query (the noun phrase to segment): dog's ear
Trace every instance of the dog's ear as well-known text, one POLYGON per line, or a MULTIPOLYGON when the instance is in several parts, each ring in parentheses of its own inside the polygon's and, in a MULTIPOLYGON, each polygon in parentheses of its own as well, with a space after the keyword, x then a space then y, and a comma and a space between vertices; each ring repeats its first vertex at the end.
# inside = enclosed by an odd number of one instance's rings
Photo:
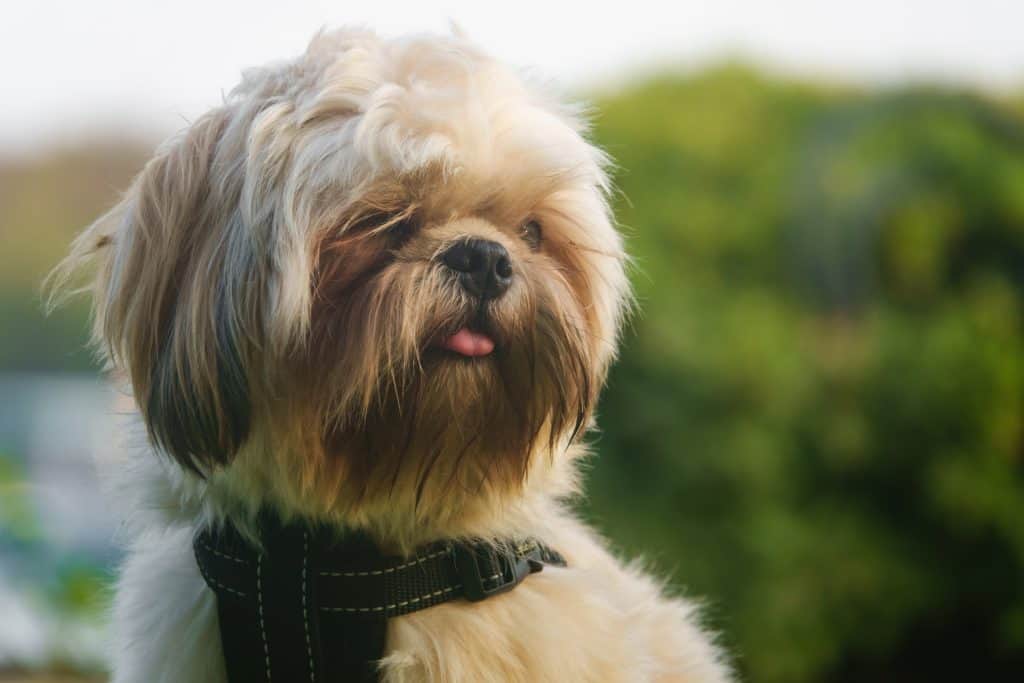
POLYGON ((218 466, 227 464, 249 435, 252 412, 247 357, 258 343, 260 292, 252 283, 256 269, 251 247, 240 247, 245 241, 238 208, 242 182, 236 150, 224 150, 224 130, 230 122, 228 112, 217 109, 193 124, 185 133, 164 146, 137 177, 120 204, 81 235, 55 278, 57 286, 88 260, 99 262, 94 287, 94 340, 107 357, 114 372, 126 374, 153 443, 185 467, 203 475, 218 466))

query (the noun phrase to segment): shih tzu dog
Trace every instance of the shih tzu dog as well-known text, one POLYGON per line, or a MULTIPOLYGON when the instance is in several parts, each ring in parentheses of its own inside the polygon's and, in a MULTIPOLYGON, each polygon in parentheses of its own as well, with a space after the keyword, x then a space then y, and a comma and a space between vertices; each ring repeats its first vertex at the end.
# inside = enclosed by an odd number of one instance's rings
POLYGON ((731 673, 690 604, 664 595, 657 581, 612 556, 598 536, 574 517, 565 501, 579 491, 577 469, 629 296, 624 251, 608 207, 607 156, 587 142, 580 112, 531 79, 494 61, 461 36, 384 39, 361 29, 318 34, 300 58, 248 71, 227 99, 161 148, 115 207, 82 234, 54 277, 59 292, 84 270, 92 278, 96 342, 111 370, 130 390, 144 444, 110 460, 104 474, 126 506, 126 555, 114 601, 114 683, 377 680, 391 682, 728 681, 731 673))

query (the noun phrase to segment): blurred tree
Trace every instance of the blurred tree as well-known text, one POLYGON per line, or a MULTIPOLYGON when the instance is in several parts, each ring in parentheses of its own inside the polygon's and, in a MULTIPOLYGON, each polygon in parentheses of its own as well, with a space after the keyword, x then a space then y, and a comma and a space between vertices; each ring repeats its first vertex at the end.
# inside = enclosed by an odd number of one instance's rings
POLYGON ((623 548, 652 555, 695 595, 709 595, 712 615, 751 680, 770 682, 884 680, 994 680, 1024 670, 1024 490, 1022 484, 1024 375, 1021 305, 1024 294, 1024 121, 1019 113, 973 95, 912 89, 875 95, 773 82, 741 67, 725 66, 688 79, 662 78, 600 101, 597 137, 617 158, 623 197, 617 208, 638 263, 635 280, 642 307, 602 403, 600 439, 587 511, 623 548))
POLYGON ((114 202, 146 158, 148 146, 132 142, 96 141, 79 147, 57 149, 39 157, 0 160, 0 236, 3 246, 0 259, 0 372, 53 371, 87 371, 93 368, 89 353, 81 345, 87 334, 87 307, 81 298, 50 318, 43 317, 39 290, 41 281, 65 253, 72 237, 97 217, 114 202))
MULTIPOLYGON (((617 210, 637 263, 634 280, 640 304, 603 402, 586 512, 621 547, 672 573, 689 594, 707 597, 710 615, 750 680, 758 682, 1004 680, 1024 670, 1024 335, 1024 100, 1004 102, 967 93, 912 88, 875 92, 778 81, 733 64, 687 77, 659 77, 598 100, 596 136, 619 163, 617 210)), ((109 204, 145 155, 132 145, 62 152, 48 159, 0 166, 0 224, 6 249, 0 254, 0 370, 88 368, 88 355, 72 353, 85 339, 84 309, 77 307, 45 323, 37 314, 37 280, 59 257, 72 233, 109 204)), ((78 605, 90 584, 76 581, 61 600, 78 605)))

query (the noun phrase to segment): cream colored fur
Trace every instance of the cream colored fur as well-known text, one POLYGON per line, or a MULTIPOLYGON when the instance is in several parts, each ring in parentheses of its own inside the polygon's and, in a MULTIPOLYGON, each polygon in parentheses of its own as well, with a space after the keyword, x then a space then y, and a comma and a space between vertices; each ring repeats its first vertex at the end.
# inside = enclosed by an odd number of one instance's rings
POLYGON ((563 104, 550 88, 502 66, 461 37, 418 36, 387 41, 366 30, 319 34, 301 58, 249 72, 225 102, 161 149, 118 206, 84 232, 54 279, 58 290, 85 265, 93 265, 97 346, 139 405, 139 447, 103 468, 115 498, 125 505, 127 558, 121 572, 115 606, 114 683, 218 683, 224 680, 214 598, 197 571, 189 544, 197 530, 226 519, 255 537, 254 515, 261 508, 371 533, 384 548, 399 552, 445 537, 537 537, 566 555, 567 568, 549 567, 510 592, 479 603, 456 601, 391 620, 381 673, 386 682, 718 682, 730 680, 729 668, 689 602, 670 596, 637 566, 623 564, 566 507, 579 490, 578 462, 586 455, 576 418, 590 428, 594 401, 611 360, 629 297, 623 246, 607 206, 606 157, 585 140, 586 126, 577 109, 563 104), (437 329, 458 324, 469 303, 435 265, 441 249, 466 236, 484 237, 505 246, 517 266, 516 282, 488 314, 513 354, 509 360, 460 362, 431 359, 426 349, 437 329), (508 386, 517 376, 496 372, 499 363, 523 370, 513 352, 530 343, 540 368, 532 385, 508 386), (362 433, 375 437, 381 456, 360 469, 361 450, 351 444, 362 433), (527 219, 543 224, 545 243, 532 249, 517 232, 527 219), (535 410, 525 436, 516 431, 511 413, 524 405, 535 410), (396 225, 414 221, 407 240, 383 236, 396 225), (406 430, 411 442, 397 449, 393 432, 406 430), (415 404, 428 421, 408 417, 415 404), (368 266, 387 252, 384 266, 368 266))
MULTIPOLYGON (((635 565, 624 565, 609 553, 602 540, 554 501, 546 501, 512 525, 496 525, 496 536, 515 533, 540 537, 567 556, 568 568, 548 567, 508 593, 477 603, 452 602, 391 620, 381 679, 387 683, 562 683, 717 683, 731 680, 728 667, 711 637, 701 628, 698 611, 692 603, 667 597, 660 584, 635 565)), ((111 463, 106 476, 130 489, 112 492, 137 507, 116 596, 112 683, 222 683, 227 681, 222 662, 214 596, 198 573, 191 551, 192 534, 204 516, 181 487, 182 481, 153 454, 144 453, 133 463, 111 463)))

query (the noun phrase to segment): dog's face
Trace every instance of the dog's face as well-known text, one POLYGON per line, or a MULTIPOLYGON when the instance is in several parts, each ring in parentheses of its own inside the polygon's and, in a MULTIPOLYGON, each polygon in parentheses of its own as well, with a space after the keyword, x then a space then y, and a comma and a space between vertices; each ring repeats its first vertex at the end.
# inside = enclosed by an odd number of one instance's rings
POLYGON ((368 33, 319 35, 302 59, 249 74, 227 101, 157 153, 120 205, 81 237, 72 260, 98 253, 97 335, 117 368, 126 372, 153 442, 187 468, 209 477, 244 481, 248 491, 316 509, 368 510, 390 506, 436 515, 470 495, 516 493, 539 468, 551 468, 585 428, 613 352, 627 291, 621 242, 609 219, 602 154, 587 143, 573 114, 458 38, 427 38, 385 42, 368 33))

